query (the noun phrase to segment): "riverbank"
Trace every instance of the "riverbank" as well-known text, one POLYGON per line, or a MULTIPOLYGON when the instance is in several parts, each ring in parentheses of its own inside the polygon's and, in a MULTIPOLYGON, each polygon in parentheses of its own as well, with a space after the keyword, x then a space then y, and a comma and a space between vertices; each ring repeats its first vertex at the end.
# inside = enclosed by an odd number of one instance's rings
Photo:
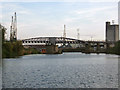
POLYGON ((31 48, 27 49, 24 48, 21 41, 12 42, 8 41, 7 41, 3 43, 2 46, 2 58, 17 58, 24 55, 35 54, 39 54, 41 53, 36 50, 31 48))
MULTIPOLYGON (((27 48, 27 49, 23 47, 22 42, 20 41, 13 42, 7 41, 8 42, 4 42, 2 45, 2 58, 17 58, 21 56, 32 54, 44 54, 39 51, 33 48, 27 48)), ((115 45, 115 47, 109 47, 105 50, 101 51, 97 51, 82 49, 78 48, 74 49, 65 49, 61 50, 61 48, 58 53, 52 53, 55 54, 62 54, 64 52, 81 52, 87 54, 95 53, 98 54, 102 53, 103 54, 109 54, 120 55, 120 41, 118 41, 115 45)), ((50 54, 49 52, 48 54, 50 54)))
POLYGON ((61 51, 66 52, 79 52, 87 54, 96 53, 97 54, 102 53, 106 54, 106 50, 94 51, 96 50, 91 50, 84 48, 72 48, 74 49, 68 48, 70 49, 64 49, 61 51))

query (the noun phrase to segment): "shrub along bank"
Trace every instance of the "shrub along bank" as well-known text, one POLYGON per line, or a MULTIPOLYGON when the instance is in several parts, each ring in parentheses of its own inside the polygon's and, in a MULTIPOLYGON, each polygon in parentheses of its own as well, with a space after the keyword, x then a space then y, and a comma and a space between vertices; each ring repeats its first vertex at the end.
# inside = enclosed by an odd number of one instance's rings
POLYGON ((114 47, 112 48, 107 48, 107 54, 115 54, 120 55, 120 41, 119 41, 117 42, 116 42, 114 47))
POLYGON ((9 42, 4 42, 2 46, 2 57, 5 58, 16 58, 20 56, 31 54, 38 54, 39 52, 37 50, 29 48, 27 49, 24 48, 21 41, 11 42, 7 41, 9 42))

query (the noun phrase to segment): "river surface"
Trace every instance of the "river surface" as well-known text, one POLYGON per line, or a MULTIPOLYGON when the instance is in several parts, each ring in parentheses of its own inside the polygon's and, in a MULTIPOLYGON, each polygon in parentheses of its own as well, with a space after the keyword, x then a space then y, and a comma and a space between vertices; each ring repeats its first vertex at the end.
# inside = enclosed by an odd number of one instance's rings
POLYGON ((72 53, 63 53, 65 54, 53 55, 42 55, 38 54, 34 55, 29 55, 23 56, 19 58, 15 59, 4 59, 3 62, 3 78, 2 76, 3 82, 3 88, 118 88, 118 56, 116 55, 112 55, 98 54, 100 55, 94 54, 90 54, 72 53))

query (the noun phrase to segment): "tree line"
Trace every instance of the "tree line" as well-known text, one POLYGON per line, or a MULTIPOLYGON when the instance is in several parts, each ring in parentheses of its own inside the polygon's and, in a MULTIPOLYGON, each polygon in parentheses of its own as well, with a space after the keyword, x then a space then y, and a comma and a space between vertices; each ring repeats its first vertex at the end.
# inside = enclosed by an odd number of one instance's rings
POLYGON ((39 53, 37 50, 29 48, 27 49, 24 48, 22 44, 22 41, 17 41, 19 40, 15 41, 9 41, 5 39, 5 34, 7 29, 3 26, 1 24, 0 27, 2 31, 2 58, 14 58, 24 55, 31 54, 35 54, 39 53))

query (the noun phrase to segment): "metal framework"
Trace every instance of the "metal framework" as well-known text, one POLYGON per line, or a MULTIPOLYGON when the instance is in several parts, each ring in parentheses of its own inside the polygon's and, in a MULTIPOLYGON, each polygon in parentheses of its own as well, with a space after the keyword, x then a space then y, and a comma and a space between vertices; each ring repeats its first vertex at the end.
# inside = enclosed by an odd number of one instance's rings
POLYGON ((36 37, 38 38, 34 38, 26 39, 22 40, 23 44, 28 44, 32 43, 30 44, 34 43, 38 44, 36 43, 44 43, 49 45, 53 44, 53 45, 57 44, 61 44, 64 43, 62 44, 66 43, 71 44, 75 44, 86 43, 86 42, 81 40, 69 38, 59 37, 36 37))
POLYGON ((12 15, 12 19, 10 29, 10 41, 16 41, 17 39, 17 20, 16 11, 15 14, 14 19, 12 15))
POLYGON ((26 45, 29 44, 43 44, 50 45, 63 44, 63 45, 66 44, 96 44, 100 43, 98 44, 103 45, 107 43, 104 41, 86 41, 75 39, 70 38, 58 37, 38 37, 34 38, 26 39, 22 40, 24 46, 26 43, 26 45))
POLYGON ((90 47, 96 49, 94 48, 98 48, 105 49, 108 44, 109 43, 107 43, 104 41, 86 41, 75 39, 70 38, 58 37, 38 37, 34 38, 26 39, 22 40, 24 46, 32 46, 30 47, 34 46, 35 48, 35 46, 48 45, 59 45, 60 43, 60 47, 63 48, 68 48, 66 47, 71 48, 69 47, 74 48, 70 46, 73 44, 78 46, 75 47, 77 48, 77 47, 81 48, 85 48, 90 47))

